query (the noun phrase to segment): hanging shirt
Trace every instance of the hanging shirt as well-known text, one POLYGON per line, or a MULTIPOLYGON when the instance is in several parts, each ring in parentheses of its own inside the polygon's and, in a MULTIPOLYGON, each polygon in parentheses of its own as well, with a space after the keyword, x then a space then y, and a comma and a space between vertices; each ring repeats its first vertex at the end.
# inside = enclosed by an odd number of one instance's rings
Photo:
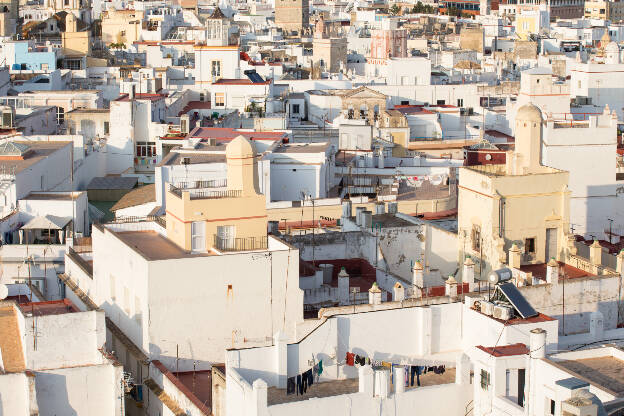
POLYGON ((352 353, 347 352, 346 355, 346 364, 349 366, 354 366, 354 363, 355 355, 352 353))
POLYGON ((300 374, 296 376, 296 385, 297 395, 303 395, 304 391, 303 387, 302 376, 301 374, 300 374))

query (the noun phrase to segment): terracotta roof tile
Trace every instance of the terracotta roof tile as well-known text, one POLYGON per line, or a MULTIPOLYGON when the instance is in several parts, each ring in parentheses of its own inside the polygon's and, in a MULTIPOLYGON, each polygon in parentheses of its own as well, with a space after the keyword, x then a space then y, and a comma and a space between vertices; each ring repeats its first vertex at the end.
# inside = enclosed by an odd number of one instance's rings
POLYGON ((25 370, 25 360, 21 335, 18 320, 18 313, 14 305, 10 305, 0 307, 0 348, 2 356, 2 360, 5 372, 21 372, 25 370))

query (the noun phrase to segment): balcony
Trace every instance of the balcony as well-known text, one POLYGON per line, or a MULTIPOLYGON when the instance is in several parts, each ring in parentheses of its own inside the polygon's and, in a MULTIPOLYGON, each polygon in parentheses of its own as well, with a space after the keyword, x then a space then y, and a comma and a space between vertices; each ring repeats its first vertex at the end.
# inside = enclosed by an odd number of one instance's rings
POLYGON ((214 235, 214 248, 220 251, 225 252, 247 251, 262 250, 266 250, 268 247, 268 236, 239 238, 225 238, 214 235))
POLYGON ((182 192, 188 192, 191 200, 204 199, 236 198, 243 196, 241 190, 229 190, 225 189, 221 190, 190 189, 183 189, 171 186, 169 191, 180 198, 182 198, 182 192))

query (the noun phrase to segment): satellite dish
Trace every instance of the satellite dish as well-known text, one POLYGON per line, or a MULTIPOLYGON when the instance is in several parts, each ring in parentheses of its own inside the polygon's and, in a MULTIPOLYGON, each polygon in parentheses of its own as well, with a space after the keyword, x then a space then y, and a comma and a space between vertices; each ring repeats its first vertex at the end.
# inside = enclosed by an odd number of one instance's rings
POLYGON ((0 300, 3 300, 7 298, 8 294, 8 287, 4 284, 0 284, 0 300))

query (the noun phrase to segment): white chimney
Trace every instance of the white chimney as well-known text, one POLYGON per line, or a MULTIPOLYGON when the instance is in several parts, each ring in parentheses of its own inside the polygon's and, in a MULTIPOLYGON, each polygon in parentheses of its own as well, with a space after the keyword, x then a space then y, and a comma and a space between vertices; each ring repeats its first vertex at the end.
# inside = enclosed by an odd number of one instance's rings
POLYGON ((338 284, 339 302, 341 305, 345 305, 349 304, 349 276, 344 267, 342 267, 337 277, 338 279, 338 284))
POLYGON ((424 286, 424 274, 422 265, 420 261, 416 261, 412 269, 412 284, 418 288, 423 288, 424 286))
POLYGON ((403 301, 405 298, 405 290, 403 286, 398 282, 394 284, 393 291, 393 301, 403 301))
POLYGON ((547 334, 545 330, 540 328, 536 328, 530 331, 530 343, 529 347, 530 353, 530 357, 536 359, 545 358, 546 354, 546 336, 547 334))
POLYGON ((465 260, 463 265, 462 280, 463 283, 468 283, 471 291, 475 282, 475 265, 471 258, 467 257, 465 260))
POLYGON ((553 258, 551 258, 547 265, 546 277, 547 283, 554 284, 558 284, 559 282, 559 263, 553 258))
POLYGON ((376 305, 381 305, 382 301, 381 297, 382 293, 382 292, 377 283, 375 281, 369 290, 369 304, 376 305))

